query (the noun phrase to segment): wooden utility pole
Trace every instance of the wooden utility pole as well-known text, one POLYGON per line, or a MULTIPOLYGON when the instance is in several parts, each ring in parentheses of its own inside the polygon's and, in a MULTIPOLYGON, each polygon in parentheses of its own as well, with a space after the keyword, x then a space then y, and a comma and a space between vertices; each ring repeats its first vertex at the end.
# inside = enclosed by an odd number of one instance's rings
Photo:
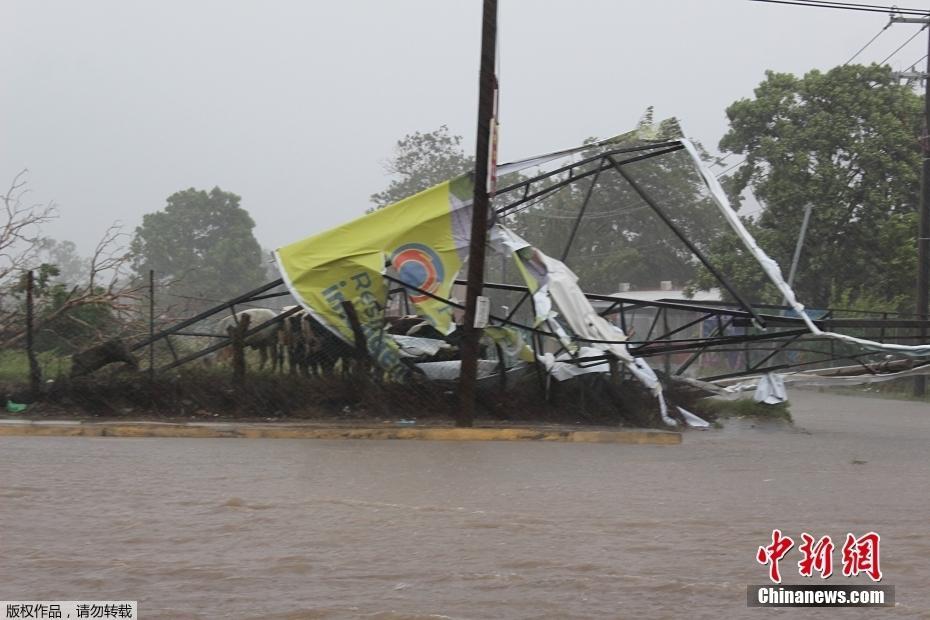
POLYGON ((485 251, 490 203, 489 190, 489 166, 492 126, 495 102, 496 80, 494 72, 496 56, 497 0, 484 0, 480 70, 479 77, 479 97, 474 182, 473 209, 468 266, 466 304, 464 316, 461 369, 459 383, 460 406, 456 418, 456 425, 462 427, 473 426, 479 345, 482 330, 474 327, 478 297, 482 294, 485 260, 485 251))
MULTIPOLYGON (((930 260, 930 138, 928 134, 930 130, 930 28, 928 28, 928 50, 927 71, 923 74, 924 88, 924 121, 921 139, 922 153, 918 242, 918 267, 916 291, 916 313, 919 320, 926 321, 930 316, 930 260)), ((923 397, 926 391, 926 377, 918 374, 914 379, 914 395, 923 397)), ((922 18, 892 16, 891 23, 911 23, 930 24, 930 18, 922 18)), ((919 344, 926 344, 928 332, 926 326, 922 325, 919 329, 919 344)))

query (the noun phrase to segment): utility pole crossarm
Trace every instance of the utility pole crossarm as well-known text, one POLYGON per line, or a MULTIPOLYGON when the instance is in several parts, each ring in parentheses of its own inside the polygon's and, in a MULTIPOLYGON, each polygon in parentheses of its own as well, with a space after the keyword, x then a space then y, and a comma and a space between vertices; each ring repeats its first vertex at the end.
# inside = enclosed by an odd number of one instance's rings
POLYGON ((909 17, 905 17, 892 15, 890 19, 890 23, 907 23, 926 24, 930 23, 930 16, 923 18, 909 17))
POLYGON ((898 71, 892 73, 893 77, 900 79, 910 79, 923 80, 927 79, 928 75, 926 72, 908 71, 898 71))

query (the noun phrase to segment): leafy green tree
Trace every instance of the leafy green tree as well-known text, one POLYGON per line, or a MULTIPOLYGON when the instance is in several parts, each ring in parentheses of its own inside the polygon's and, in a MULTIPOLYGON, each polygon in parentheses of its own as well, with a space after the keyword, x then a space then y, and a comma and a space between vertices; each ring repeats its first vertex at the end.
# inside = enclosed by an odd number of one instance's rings
POLYGON ((474 158, 465 154, 461 146, 462 136, 452 135, 445 124, 435 130, 427 133, 416 132, 407 135, 396 143, 394 156, 385 163, 385 169, 393 178, 385 190, 372 195, 371 200, 379 209, 415 194, 423 190, 472 170, 474 166, 474 158))
POLYGON ((253 234, 254 222, 247 211, 240 206, 240 197, 216 187, 209 192, 192 188, 171 195, 164 210, 144 215, 142 226, 137 227, 130 249, 133 254, 133 267, 138 274, 145 275, 152 268, 161 282, 171 282, 169 289, 173 294, 202 299, 206 301, 227 299, 263 283, 266 279, 261 248, 253 234))
MULTIPOLYGON (((746 161, 724 184, 736 206, 748 188, 764 208, 757 217, 745 220, 762 248, 787 271, 800 228, 804 205, 814 207, 794 285, 800 299, 812 307, 856 302, 858 298, 893 301, 906 308, 915 273, 916 208, 918 201, 922 99, 907 86, 900 85, 888 66, 839 66, 824 73, 814 70, 799 78, 791 74, 767 72, 765 80, 755 89, 754 98, 738 100, 726 110, 731 127, 719 144, 722 151, 744 156, 746 161)), ((713 258, 744 289, 755 293, 755 301, 780 301, 778 294, 738 244, 719 242, 713 258)), ((698 282, 708 285, 706 273, 698 282)))

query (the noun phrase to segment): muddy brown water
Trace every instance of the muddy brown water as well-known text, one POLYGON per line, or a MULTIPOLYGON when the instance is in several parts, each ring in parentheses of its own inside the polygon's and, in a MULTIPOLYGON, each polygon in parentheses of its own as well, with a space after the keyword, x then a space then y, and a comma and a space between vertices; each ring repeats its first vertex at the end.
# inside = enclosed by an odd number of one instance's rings
MULTIPOLYGON (((753 428, 737 423, 721 431, 687 433, 682 446, 521 443, 198 439, 0 438, 0 599, 136 599, 142 618, 553 618, 930 617, 930 405, 799 391, 791 394, 798 430, 753 428), (746 608, 746 584, 764 584, 768 572, 753 559, 758 545, 768 544, 774 526, 798 540, 802 531, 842 540, 846 533, 880 532, 883 583, 895 585, 898 603, 895 609, 781 610, 746 608)), ((800 582, 793 553, 781 565, 786 582, 800 582)), ((869 581, 834 576, 830 581, 841 584, 869 581)))

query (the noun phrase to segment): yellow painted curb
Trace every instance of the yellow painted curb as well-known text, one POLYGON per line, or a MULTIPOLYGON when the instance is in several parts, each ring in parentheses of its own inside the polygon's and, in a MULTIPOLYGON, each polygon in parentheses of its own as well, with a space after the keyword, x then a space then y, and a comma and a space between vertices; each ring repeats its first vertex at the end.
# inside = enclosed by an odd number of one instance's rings
POLYGON ((0 436, 66 436, 142 438, 149 437, 192 438, 276 438, 299 439, 395 439, 449 441, 543 441, 630 444, 675 445, 683 441, 680 433, 670 431, 637 429, 581 431, 522 428, 370 428, 291 426, 252 424, 222 424, 212 425, 157 423, 102 423, 62 422, 50 423, 36 422, 32 423, 0 423, 0 436))

